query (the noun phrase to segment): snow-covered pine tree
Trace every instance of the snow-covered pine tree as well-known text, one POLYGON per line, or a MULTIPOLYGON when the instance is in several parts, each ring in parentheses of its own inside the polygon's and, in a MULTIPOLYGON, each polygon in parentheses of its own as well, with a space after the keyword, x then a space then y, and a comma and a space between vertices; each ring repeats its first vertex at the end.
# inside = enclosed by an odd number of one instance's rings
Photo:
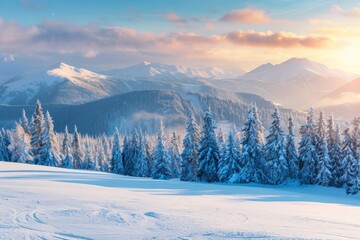
POLYGON ((11 161, 11 152, 9 148, 10 144, 11 144, 10 139, 7 133, 3 128, 2 131, 0 133, 0 161, 11 161))
MULTIPOLYGON (((347 169, 347 173, 348 179, 346 183, 346 192, 347 194, 356 195, 360 190, 360 162, 359 158, 357 159, 353 158, 349 165, 347 169)), ((358 151, 360 151, 360 149, 358 146, 358 151)), ((359 152, 358 155, 359 156, 360 156, 359 152)))
POLYGON ((179 139, 175 132, 173 132, 171 137, 169 150, 170 164, 170 169, 172 178, 178 178, 180 175, 180 164, 181 160, 179 147, 178 143, 179 139))
POLYGON ((84 143, 84 158, 83 169, 88 170, 97 170, 96 161, 95 163, 94 155, 92 151, 92 149, 90 145, 90 141, 86 136, 84 143))
POLYGON ((183 143, 183 150, 181 154, 181 167, 180 180, 183 181, 194 181, 195 179, 194 171, 192 163, 195 161, 194 145, 191 139, 191 135, 188 133, 184 136, 183 143))
POLYGON ((315 143, 316 134, 315 133, 313 119, 313 109, 311 108, 307 116, 307 121, 300 129, 301 138, 299 146, 299 157, 300 179, 301 184, 316 184, 316 163, 318 159, 317 150, 315 143))
POLYGON ((239 182, 240 164, 239 166, 240 154, 236 146, 236 140, 233 131, 230 131, 228 138, 226 150, 223 157, 220 162, 219 165, 218 176, 220 181, 222 182, 226 182, 235 183, 239 182))
POLYGON ((218 166, 220 158, 220 152, 215 133, 215 125, 212 113, 211 113, 210 109, 205 112, 204 121, 204 125, 201 133, 201 137, 199 149, 198 161, 198 165, 197 176, 200 181, 213 182, 218 181, 218 166))
POLYGON ((332 169, 331 171, 333 176, 333 180, 331 184, 332 186, 341 187, 337 184, 341 182, 340 181, 339 179, 341 175, 341 168, 340 164, 342 157, 341 139, 340 132, 338 125, 337 124, 334 136, 334 141, 332 147, 329 152, 329 155, 332 160, 332 169))
POLYGON ((24 130, 26 134, 28 134, 30 137, 30 128, 28 118, 27 118, 25 109, 23 109, 22 114, 22 116, 20 120, 20 123, 24 130))
POLYGON ((139 134, 137 129, 134 129, 132 135, 129 146, 127 154, 128 154, 126 164, 124 167, 127 174, 131 176, 135 176, 137 160, 139 153, 139 134))
POLYGON ((107 165, 106 158, 104 151, 104 148, 102 144, 102 140, 101 142, 100 140, 97 146, 97 155, 96 160, 97 170, 104 172, 107 172, 109 169, 107 165))
POLYGON ((147 176, 151 176, 152 171, 154 162, 153 163, 152 153, 152 149, 151 147, 148 139, 147 136, 144 136, 145 145, 145 149, 147 158, 148 166, 149 170, 147 176))
POLYGON ((223 131, 222 131, 220 127, 218 133, 218 135, 217 136, 219 149, 220 151, 220 156, 219 165, 221 162, 221 160, 226 153, 227 144, 226 144, 223 131))
POLYGON ((72 144, 73 154, 74 168, 77 169, 81 169, 82 167, 84 156, 83 148, 82 147, 81 142, 80 135, 78 132, 76 125, 75 124, 74 129, 73 141, 72 144))
POLYGON ((60 161, 58 145, 57 139, 54 132, 54 127, 52 119, 49 112, 47 110, 45 117, 45 119, 43 129, 43 134, 41 137, 43 144, 40 148, 39 151, 39 160, 37 164, 41 165, 50 166, 58 166, 60 161))
POLYGON ((324 140, 323 141, 319 143, 319 160, 317 166, 317 172, 316 183, 323 186, 330 186, 332 179, 331 165, 331 161, 328 152, 327 143, 324 138, 324 140))
POLYGON ((125 134, 123 141, 123 145, 122 156, 124 171, 124 175, 130 175, 130 171, 129 173, 130 167, 129 168, 130 161, 130 152, 129 154, 130 148, 130 140, 127 134, 125 134))
POLYGON ((286 155, 285 148, 284 137, 284 133, 281 127, 280 117, 279 115, 278 108, 274 108, 276 109, 272 115, 273 120, 269 130, 269 134, 266 138, 266 143, 264 147, 264 157, 266 161, 265 168, 265 172, 267 176, 267 183, 274 185, 283 183, 288 176, 288 165, 285 156, 286 155))
POLYGON ((293 121, 291 115, 288 120, 288 133, 286 136, 285 153, 285 157, 287 161, 288 169, 288 178, 294 180, 298 180, 299 176, 299 169, 298 156, 296 147, 295 142, 295 134, 293 121))
POLYGON ((146 149, 146 141, 141 129, 140 128, 139 135, 139 143, 136 161, 135 160, 135 164, 136 162, 134 176, 141 177, 148 177, 149 175, 149 164, 146 149))
POLYGON ((60 165, 61 167, 70 169, 74 168, 73 159, 71 152, 71 145, 69 137, 68 128, 69 127, 65 126, 63 142, 62 143, 62 150, 63 158, 60 165))
POLYGON ((348 127, 344 130, 343 137, 344 135, 343 141, 342 156, 339 162, 338 167, 338 172, 335 174, 338 174, 337 178, 335 178, 339 180, 334 184, 339 187, 344 187, 347 183, 349 179, 348 173, 349 174, 348 170, 350 165, 353 161, 356 161, 356 158, 354 157, 353 146, 353 139, 351 135, 349 127, 348 127))
POLYGON ((240 176, 240 182, 244 183, 255 182, 260 183, 265 182, 266 178, 264 171, 265 163, 262 150, 264 142, 263 137, 263 131, 262 124, 259 120, 256 105, 252 106, 248 112, 247 118, 242 130, 242 138, 241 142, 242 146, 242 150, 240 158, 240 165, 241 169, 240 176))
POLYGON ((32 163, 31 148, 30 143, 30 139, 29 135, 25 132, 22 126, 22 124, 16 124, 16 125, 13 136, 14 140, 9 147, 11 149, 12 153, 12 162, 27 163, 32 163))
POLYGON ((200 133, 199 128, 193 115, 191 115, 187 123, 186 130, 186 134, 183 141, 183 150, 181 154, 182 161, 181 162, 181 172, 180 181, 196 181, 197 179, 198 159, 197 161, 198 153, 198 147, 200 143, 200 133))
POLYGON ((358 154, 357 150, 360 146, 360 119, 359 117, 355 117, 352 122, 352 135, 353 147, 354 157, 357 158, 358 158, 358 154))
POLYGON ((30 132, 31 130, 31 143, 32 151, 34 158, 34 163, 37 164, 41 161, 44 159, 40 159, 40 150, 43 146, 44 145, 42 137, 43 137, 44 127, 44 117, 42 108, 41 104, 39 100, 37 100, 36 107, 35 111, 32 117, 30 132))
POLYGON ((171 173, 169 167, 169 157, 163 142, 163 130, 161 126, 158 134, 157 143, 153 151, 153 155, 154 165, 153 167, 151 176, 155 179, 162 179, 166 180, 171 178, 171 173))
POLYGON ((116 128, 114 133, 113 136, 113 145, 111 157, 110 162, 110 170, 112 173, 119 174, 124 174, 124 169, 122 156, 120 144, 120 139, 118 129, 116 128))

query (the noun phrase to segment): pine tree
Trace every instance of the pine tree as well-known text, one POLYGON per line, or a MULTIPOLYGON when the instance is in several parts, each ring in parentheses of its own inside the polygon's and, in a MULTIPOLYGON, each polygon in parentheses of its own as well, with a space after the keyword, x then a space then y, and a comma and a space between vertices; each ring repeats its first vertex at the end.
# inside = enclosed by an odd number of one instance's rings
POLYGON ((241 168, 240 177, 240 181, 244 183, 254 182, 259 183, 264 182, 266 178, 264 172, 265 161, 263 157, 263 153, 262 150, 264 141, 263 138, 263 131, 262 124, 258 117, 256 105, 250 108, 248 113, 247 118, 242 130, 243 134, 242 141, 241 139, 242 148, 240 164, 241 168))
POLYGON ((11 152, 9 148, 10 144, 11 144, 10 139, 7 133, 3 128, 2 131, 0 133, 0 161, 11 161, 12 156, 11 152))
POLYGON ((127 159, 125 169, 126 173, 131 176, 135 176, 135 169, 137 162, 137 158, 139 154, 139 146, 140 146, 139 142, 140 142, 138 130, 136 129, 134 129, 129 145, 127 155, 127 159))
POLYGON ((14 132, 14 140, 9 147, 11 149, 12 153, 12 162, 27 163, 32 163, 31 148, 30 143, 30 139, 28 134, 26 134, 21 124, 16 124, 16 126, 14 132))
POLYGON ((110 162, 110 170, 112 173, 119 174, 124 174, 124 169, 122 156, 120 144, 120 139, 118 130, 116 127, 113 137, 113 145, 111 157, 110 162))
POLYGON ((169 153, 170 161, 170 169, 172 178, 178 178, 180 175, 180 164, 181 160, 179 148, 178 143, 178 138, 175 133, 176 132, 173 132, 170 143, 169 153))
POLYGON ((30 130, 28 118, 27 118, 25 110, 23 108, 22 117, 20 120, 20 123, 22 127, 26 134, 30 135, 30 130))
POLYGON ((140 129, 139 136, 139 143, 137 155, 136 160, 135 170, 135 174, 134 175, 138 177, 148 177, 149 175, 149 164, 146 149, 146 142, 145 137, 140 129))
POLYGON ((307 121, 305 125, 301 126, 300 131, 301 136, 301 140, 299 146, 299 157, 300 179, 301 184, 314 184, 316 181, 316 163, 318 158, 315 138, 316 136, 314 129, 313 118, 313 111, 311 108, 307 117, 307 121))
POLYGON ((183 150, 181 154, 182 161, 181 162, 181 172, 180 181, 196 181, 197 179, 198 159, 197 161, 198 153, 198 147, 200 143, 200 134, 199 127, 196 122, 194 117, 191 115, 187 124, 186 130, 186 134, 183 141, 183 150))
POLYGON ((299 177, 299 167, 297 150, 295 144, 295 136, 294 125, 292 119, 290 115, 288 126, 288 133, 286 137, 285 155, 286 161, 287 159, 288 171, 288 176, 290 179, 297 180, 299 177))
POLYGON ((63 158, 61 162, 61 167, 70 169, 74 168, 73 159, 71 152, 71 146, 69 137, 68 128, 69 127, 65 126, 64 136, 62 144, 62 152, 64 157, 63 158))
POLYGON ((281 127, 280 118, 277 107, 272 115, 273 120, 270 129, 269 134, 266 139, 266 143, 264 147, 264 155, 266 162, 265 168, 266 172, 267 178, 268 183, 273 185, 280 184, 284 182, 288 175, 288 167, 287 162, 285 157, 286 151, 285 153, 284 133, 281 127))
POLYGON ((239 182, 240 164, 239 166, 240 154, 236 146, 236 142, 234 134, 233 130, 232 132, 231 130, 228 137, 228 141, 225 153, 221 161, 221 164, 219 163, 218 177, 221 182, 226 182, 235 183, 239 182))
POLYGON ((41 137, 43 145, 40 147, 39 152, 39 160, 37 164, 41 165, 50 166, 58 166, 60 161, 58 145, 56 137, 55 138, 54 127, 53 122, 49 112, 47 110, 45 117, 45 119, 43 129, 43 134, 41 137))
POLYGON ((225 157, 227 145, 225 141, 224 134, 221 129, 221 127, 218 132, 218 144, 220 151, 220 159, 219 163, 220 163, 222 158, 223 158, 224 155, 225 157))
POLYGON ((215 132, 215 128, 213 117, 209 109, 208 111, 205 112, 204 123, 203 129, 201 133, 201 142, 199 147, 198 164, 198 168, 197 175, 200 181, 213 182, 218 180, 218 174, 217 176, 218 169, 218 165, 220 158, 220 154, 219 149, 216 138, 215 132))
POLYGON ((350 129, 347 127, 344 131, 343 135, 344 135, 342 152, 342 156, 339 162, 337 176, 338 181, 334 184, 339 187, 344 187, 348 181, 349 179, 348 173, 349 175, 348 169, 352 162, 356 160, 354 156, 353 147, 353 139, 350 133, 350 129))
POLYGON ((74 133, 72 146, 73 150, 73 154, 74 168, 76 169, 80 169, 84 166, 82 166, 84 157, 84 155, 80 140, 80 135, 77 130, 77 128, 78 127, 74 126, 74 133))
POLYGON ((161 126, 158 135, 157 143, 154 150, 153 149, 153 154, 154 164, 151 176, 155 179, 162 179, 166 180, 171 178, 171 173, 169 167, 169 157, 165 147, 163 143, 163 130, 161 126))
POLYGON ((331 166, 331 162, 330 158, 328 154, 327 142, 323 140, 320 144, 320 148, 319 159, 317 166, 317 172, 316 183, 323 186, 330 186, 332 179, 331 166))
POLYGON ((334 141, 332 147, 329 152, 329 155, 331 159, 332 165, 332 171, 331 171, 333 175, 332 183, 331 184, 332 186, 341 187, 339 184, 340 183, 340 179, 339 179, 342 174, 341 173, 341 168, 340 164, 342 157, 341 138, 339 128, 337 125, 336 128, 334 137, 334 141))
POLYGON ((354 157, 357 158, 358 158, 358 154, 357 150, 360 146, 360 118, 358 117, 356 118, 354 118, 352 122, 352 139, 353 143, 352 144, 352 148, 354 153, 354 157))
POLYGON ((180 180, 183 181, 194 181, 196 176, 192 173, 196 170, 192 168, 192 164, 195 160, 194 145, 191 139, 191 135, 187 132, 183 141, 183 151, 181 155, 181 169, 180 180))
POLYGON ((43 147, 44 143, 42 137, 43 137, 44 127, 45 122, 42 108, 41 104, 39 100, 37 100, 36 107, 35 111, 32 117, 31 126, 31 130, 30 128, 31 134, 31 143, 32 151, 34 158, 34 163, 37 164, 42 161, 44 160, 40 158, 40 149, 43 147))
POLYGON ((96 162, 97 168, 97 170, 104 172, 108 172, 109 169, 107 165, 106 158, 104 151, 104 148, 101 141, 97 147, 98 148, 97 151, 98 154, 96 159, 97 163, 96 162))
POLYGON ((152 149, 150 145, 149 141, 148 141, 146 136, 144 136, 145 148, 147 159, 148 166, 149 170, 147 176, 151 176, 152 171, 154 163, 152 156, 152 149))
MULTIPOLYGON (((360 190, 360 162, 359 158, 357 159, 353 158, 349 165, 347 169, 347 173, 348 179, 346 183, 346 192, 347 194, 356 195, 360 190)), ((358 152, 360 149, 360 148, 358 148, 358 152)), ((359 157, 359 152, 358 155, 359 157)))
POLYGON ((84 145, 85 147, 84 158, 83 169, 88 170, 96 170, 97 168, 95 160, 94 161, 94 156, 92 150, 90 146, 89 139, 86 138, 84 145))

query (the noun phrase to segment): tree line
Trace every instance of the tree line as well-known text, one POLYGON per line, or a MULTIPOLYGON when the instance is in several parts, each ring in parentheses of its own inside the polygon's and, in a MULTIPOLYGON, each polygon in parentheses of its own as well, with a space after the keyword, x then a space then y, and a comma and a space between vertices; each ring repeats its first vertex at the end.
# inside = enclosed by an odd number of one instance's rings
POLYGON ((357 194, 360 189, 360 118, 356 118, 341 132, 332 115, 326 121, 321 111, 317 119, 312 109, 308 112, 306 121, 300 128, 300 142, 296 144, 293 120, 290 116, 287 123, 288 127, 286 133, 282 128, 278 108, 273 109, 272 120, 267 136, 260 120, 256 105, 250 107, 240 134, 234 129, 230 131, 226 140, 221 130, 216 132, 215 122, 210 109, 205 112, 202 129, 197 123, 194 117, 190 115, 186 128, 186 132, 181 145, 178 137, 174 131, 169 138, 164 133, 164 128, 161 122, 156 138, 143 133, 141 129, 135 129, 129 134, 120 135, 117 128, 112 136, 93 137, 79 134, 75 125, 73 134, 69 134, 67 126, 63 133, 55 133, 53 121, 49 112, 44 114, 39 100, 30 121, 27 117, 25 111, 14 129, 2 130, 0 134, 0 160, 7 161, 68 168, 102 171, 125 175, 161 179, 179 178, 183 181, 220 182, 233 183, 256 183, 276 185, 289 181, 297 181, 303 184, 314 184, 344 188, 347 194, 357 194))

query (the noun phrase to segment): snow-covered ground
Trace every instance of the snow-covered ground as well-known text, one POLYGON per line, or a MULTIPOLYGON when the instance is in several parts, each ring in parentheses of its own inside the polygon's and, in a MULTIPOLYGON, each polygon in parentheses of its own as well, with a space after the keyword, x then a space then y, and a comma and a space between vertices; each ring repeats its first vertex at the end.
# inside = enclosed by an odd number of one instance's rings
POLYGON ((122 176, 96 172, 80 171, 12 163, 0 162, 0 239, 206 239, 252 238, 273 239, 300 239, 304 238, 319 239, 360 239, 360 196, 346 196, 343 189, 328 188, 316 186, 289 186, 233 185, 181 182, 177 180, 166 181, 122 176))

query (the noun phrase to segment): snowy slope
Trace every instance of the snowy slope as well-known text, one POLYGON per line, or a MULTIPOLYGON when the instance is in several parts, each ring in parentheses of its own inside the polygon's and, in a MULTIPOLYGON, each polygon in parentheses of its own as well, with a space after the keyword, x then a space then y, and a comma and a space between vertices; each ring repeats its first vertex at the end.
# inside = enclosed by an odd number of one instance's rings
POLYGON ((178 80, 190 78, 205 78, 218 79, 236 77, 236 74, 216 67, 194 68, 166 64, 158 63, 152 63, 144 61, 144 62, 134 65, 128 67, 123 69, 118 69, 107 71, 106 74, 117 77, 123 79, 141 79, 162 80, 166 79, 170 81, 173 80, 178 80))
POLYGON ((307 59, 297 58, 292 58, 280 64, 274 65, 269 63, 260 66, 237 79, 229 80, 225 80, 220 82, 212 81, 218 88, 234 89, 259 95, 267 99, 287 107, 303 110, 315 104, 322 98, 336 89, 341 86, 356 78, 356 74, 349 73, 339 70, 331 69, 322 64, 311 61, 307 59))
POLYGON ((82 68, 77 68, 61 62, 59 65, 52 69, 26 72, 16 76, 3 83, 0 88, 0 102, 8 104, 21 104, 34 102, 36 99, 40 99, 45 102, 66 103, 75 104, 90 101, 112 95, 112 87, 113 85, 108 76, 98 74, 82 68))
POLYGON ((289 186, 233 185, 181 182, 177 180, 166 181, 122 176, 104 173, 70 170, 12 163, 0 162, 0 239, 176 239, 228 239, 232 238, 293 239, 355 239, 359 236, 360 220, 360 196, 345 196, 343 189, 327 188, 316 186, 289 186))
POLYGON ((320 63, 314 62, 304 58, 292 58, 282 63, 274 65, 270 63, 264 64, 245 74, 240 78, 247 80, 254 80, 275 83, 285 84, 291 82, 296 82, 302 80, 311 80, 316 81, 316 78, 319 77, 336 78, 344 83, 345 83, 357 77, 358 75, 339 70, 331 69, 324 65, 320 63))

